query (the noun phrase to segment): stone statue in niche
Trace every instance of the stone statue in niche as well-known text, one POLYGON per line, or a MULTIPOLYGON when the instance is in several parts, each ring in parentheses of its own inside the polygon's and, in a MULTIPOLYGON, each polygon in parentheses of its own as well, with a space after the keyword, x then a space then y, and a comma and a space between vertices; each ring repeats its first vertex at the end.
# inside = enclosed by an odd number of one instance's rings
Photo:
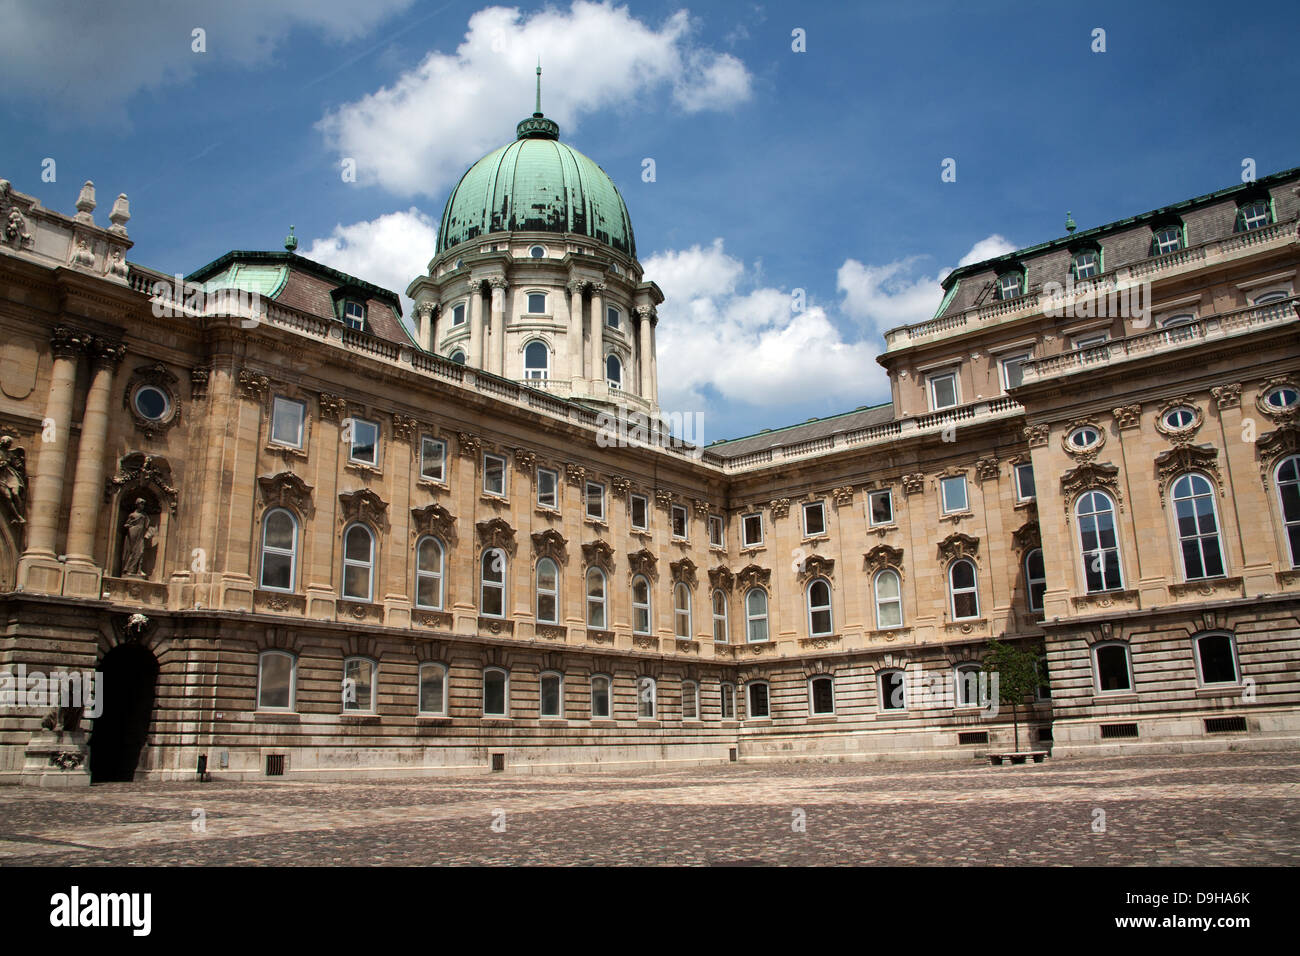
POLYGON ((25 451, 20 447, 14 447, 12 436, 4 435, 0 437, 0 501, 7 506, 10 512, 9 521, 20 524, 25 523, 25 508, 27 479, 25 467, 25 451))
POLYGON ((156 530, 151 524, 146 508, 146 500, 138 497, 133 510, 124 522, 124 534, 121 561, 121 577, 145 577, 142 568, 146 545, 154 538, 156 530))

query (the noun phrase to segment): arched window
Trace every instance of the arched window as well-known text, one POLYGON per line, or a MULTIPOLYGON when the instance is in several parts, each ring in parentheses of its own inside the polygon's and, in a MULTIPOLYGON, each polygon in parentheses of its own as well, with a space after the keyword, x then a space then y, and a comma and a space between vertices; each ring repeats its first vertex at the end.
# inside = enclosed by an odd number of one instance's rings
POLYGON ((361 657, 353 657, 345 660, 344 665, 343 698, 343 711, 350 712, 374 713, 375 709, 377 682, 377 666, 373 660, 361 657))
POLYGON ((446 716, 446 668, 443 664, 430 662, 421 665, 419 671, 419 713, 423 715, 446 716))
POLYGON ((506 554, 501 548, 488 548, 481 555, 481 581, 480 614, 491 617, 503 617, 506 575, 506 554))
POLYGON ((674 626, 676 638, 683 640, 689 640, 692 636, 691 609, 691 597, 689 589, 685 583, 679 582, 674 586, 674 626))
POLYGON ((822 578, 816 578, 809 583, 806 594, 808 610, 809 636, 825 636, 833 633, 833 619, 831 605, 831 591, 829 582, 822 578))
POLYGON ((977 590, 977 575, 974 563, 968 559, 963 558, 953 562, 948 571, 951 613, 954 620, 979 617, 979 606, 977 590))
POLYGON ((753 643, 768 641, 768 600, 766 592, 760 588, 756 587, 749 590, 745 597, 746 636, 748 642, 753 643))
POLYGON ((1238 684, 1240 679, 1234 638, 1230 633, 1218 632, 1197 636, 1194 641, 1198 677, 1202 685, 1229 684, 1238 684))
POLYGON ((1015 268, 999 275, 997 281, 997 298, 1004 300, 1015 298, 1023 294, 1024 286, 1024 271, 1020 268, 1015 268))
POLYGON ((1028 593, 1028 605, 1031 612, 1042 612, 1044 607, 1044 598, 1046 586, 1045 577, 1045 564, 1041 549, 1035 548, 1027 553, 1024 560, 1026 584, 1028 593))
POLYGON ((1248 231, 1264 227, 1271 222, 1271 213, 1269 200, 1259 199, 1244 203, 1239 206, 1236 219, 1236 231, 1248 231))
POLYGON ((467 360, 465 351, 456 348, 449 356, 450 361, 459 365, 465 365, 467 360))
POLYGON ((747 687, 747 717, 751 719, 761 719, 770 717, 770 696, 768 682, 761 680, 750 681, 747 687))
POLYGON ((1161 328, 1170 329, 1167 335, 1168 341, 1173 342, 1187 341, 1196 335, 1196 330, 1192 327, 1196 321, 1196 316, 1188 313, 1173 316, 1160 322, 1161 328))
POLYGON ((616 354, 609 354, 606 360, 606 370, 607 382, 610 387, 618 389, 622 387, 622 363, 616 354))
POLYGON ((1276 472, 1276 481, 1284 527, 1288 545, 1291 568, 1300 567, 1300 456, 1293 456, 1282 461, 1276 472))
POLYGON ((538 623, 558 624, 558 569, 556 564, 551 558, 545 557, 538 561, 536 571, 536 615, 538 623))
POLYGON ((424 608, 441 609, 443 605, 444 550, 439 540, 431 536, 424 536, 416 544, 416 605, 424 608))
POLYGON ((361 524, 353 524, 344 531, 343 578, 343 598, 370 602, 373 592, 374 538, 369 528, 361 524))
POLYGON ((1076 510, 1087 591, 1091 593, 1119 589, 1123 586, 1112 500, 1105 493, 1098 491, 1084 492, 1077 501, 1076 510))
POLYGON ((1153 231, 1150 255, 1155 256, 1164 255, 1179 250, 1183 245, 1183 230, 1180 225, 1171 223, 1157 228, 1153 231))
POLYGON ((1253 305, 1258 306, 1266 305, 1285 300, 1288 296, 1286 291, 1275 290, 1257 296, 1253 301, 1253 305))
POLYGON ((277 650, 266 650, 259 654, 257 698, 257 709, 262 710, 291 711, 295 708, 296 688, 296 659, 292 654, 277 650))
POLYGON ((835 715, 834 682, 830 675, 819 675, 810 678, 808 683, 809 697, 809 711, 811 716, 831 716, 835 715))
POLYGON ((906 699, 904 674, 902 670, 893 668, 879 671, 877 680, 879 697, 879 706, 882 711, 906 709, 906 699))
POLYGON ((563 676, 557 672, 543 672, 540 677, 539 700, 539 717, 544 718, 563 718, 563 676))
POLYGON ((973 663, 959 664, 955 669, 955 701, 957 707, 979 707, 987 702, 988 691, 986 678, 984 689, 980 687, 981 665, 973 663))
POLYGON ((699 715, 698 698, 698 686, 695 681, 687 680, 682 682, 681 688, 682 700, 682 720, 697 720, 699 715))
POLYGON ((720 711, 721 719, 726 720, 735 720, 735 685, 729 682, 724 682, 720 684, 720 711))
POLYGON ((712 594, 712 615, 714 640, 718 643, 729 643, 728 606, 727 594, 722 589, 715 589, 712 594))
POLYGON ((873 584, 876 608, 876 621, 878 629, 894 628, 902 626, 903 620, 901 601, 901 580, 897 571, 891 568, 884 568, 876 574, 873 584))
POLYGON ((655 678, 646 676, 638 678, 638 719, 654 719, 656 715, 657 701, 656 697, 657 691, 655 678))
POLYGON ((1108 642, 1095 645, 1093 651, 1096 686, 1097 693, 1125 693, 1132 691, 1132 678, 1130 666, 1129 651, 1127 644, 1116 642, 1108 642))
POLYGON ((524 356, 524 378, 529 379, 545 379, 549 377, 549 362, 550 352, 545 342, 538 340, 534 340, 525 345, 524 356))
POLYGON ((296 517, 286 509, 276 508, 267 512, 264 518, 260 578, 260 588, 283 591, 293 591, 296 578, 296 560, 298 525, 296 517))
POLYGON ((643 576, 638 575, 632 582, 633 626, 634 633, 641 634, 649 634, 651 617, 650 612, 650 591, 647 579, 643 576))
POLYGON ((1175 516, 1185 578, 1190 580, 1223 576, 1225 572, 1224 561, 1219 533, 1214 488, 1202 474, 1192 473, 1180 477, 1173 483, 1172 496, 1175 508, 1175 516))
POLYGON ((483 672, 483 717, 507 717, 509 712, 509 676, 506 670, 496 667, 488 667, 483 672))
POLYGON ((596 567, 591 567, 586 571, 587 609, 587 627, 595 629, 604 629, 606 625, 606 579, 603 571, 596 567))
POLYGON ((590 682, 591 686, 591 714, 593 718, 602 719, 608 719, 611 715, 611 681, 609 677, 604 675, 593 675, 590 682))

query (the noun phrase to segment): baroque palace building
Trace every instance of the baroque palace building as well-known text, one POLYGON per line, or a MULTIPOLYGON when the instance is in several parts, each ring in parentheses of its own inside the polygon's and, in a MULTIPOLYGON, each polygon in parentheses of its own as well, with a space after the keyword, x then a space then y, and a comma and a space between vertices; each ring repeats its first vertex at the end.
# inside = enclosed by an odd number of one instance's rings
POLYGON ((634 423, 659 416, 654 334, 662 292, 642 275, 627 209, 613 181, 539 112, 519 124, 517 140, 476 162, 450 194, 428 271, 410 283, 415 335, 406 331, 397 294, 286 251, 230 253, 181 279, 130 262, 125 195, 100 226, 90 183, 67 217, 0 180, 0 670, 101 670, 101 714, 85 721, 39 700, 0 709, 0 780, 41 782, 190 777, 202 757, 215 775, 329 777, 499 769, 540 770, 778 759, 965 758, 1014 746, 1011 713, 986 707, 976 677, 991 637, 1044 654, 1044 686, 1019 709, 1022 744, 1061 756, 1224 747, 1294 747, 1300 738, 1300 362, 1296 289, 1300 170, 1287 171, 1022 250, 953 271, 934 319, 885 333, 891 403, 699 448, 646 436, 634 423), (633 419, 625 441, 609 421, 633 419))

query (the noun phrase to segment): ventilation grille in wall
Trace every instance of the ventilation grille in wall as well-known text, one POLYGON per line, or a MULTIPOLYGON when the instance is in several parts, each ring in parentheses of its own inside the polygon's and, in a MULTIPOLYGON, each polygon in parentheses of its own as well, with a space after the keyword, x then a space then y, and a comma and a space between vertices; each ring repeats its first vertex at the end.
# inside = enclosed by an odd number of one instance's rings
POLYGON ((959 732, 958 737, 958 743, 961 745, 986 744, 989 742, 989 736, 987 731, 980 731, 978 732, 959 732))
POLYGON ((1138 725, 1135 723, 1120 723, 1118 724, 1104 724, 1100 726, 1100 735, 1102 739, 1125 738, 1138 738, 1138 725))
POLYGON ((1243 733, 1248 731, 1245 716, 1234 716, 1232 717, 1208 718, 1204 719, 1205 733, 1243 733))
POLYGON ((280 776, 284 775, 285 761, 285 755, 281 754, 271 754, 266 756, 266 776, 280 776))
POLYGON ((505 753, 491 753, 491 770, 495 772, 505 771, 505 753))

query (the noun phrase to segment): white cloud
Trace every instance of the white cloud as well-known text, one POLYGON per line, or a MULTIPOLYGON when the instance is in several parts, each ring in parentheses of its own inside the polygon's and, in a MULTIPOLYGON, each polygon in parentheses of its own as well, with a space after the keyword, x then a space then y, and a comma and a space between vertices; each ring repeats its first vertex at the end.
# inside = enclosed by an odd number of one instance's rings
POLYGON ((1014 251, 1019 247, 998 234, 993 234, 977 242, 966 255, 959 260, 958 266, 964 266, 1000 256, 1014 251))
POLYGON ((310 4, 295 0, 170 0, 148 4, 147 12, 138 6, 104 3, 100 0, 22 0, 0 4, 0 62, 5 63, 4 95, 19 101, 33 100, 76 114, 79 119, 122 122, 125 101, 137 91, 188 82, 199 70, 228 67, 245 68, 267 62, 277 46, 294 28, 307 27, 336 42, 350 41, 364 35, 385 19, 409 6, 414 0, 314 0, 310 4), (192 30, 204 29, 206 52, 194 52, 192 30))
POLYGON ((750 74, 740 59, 696 45, 689 13, 680 10, 656 29, 633 17, 625 6, 576 0, 569 9, 546 8, 526 16, 516 8, 491 7, 472 14, 464 39, 453 54, 430 52, 421 63, 388 86, 327 113, 318 124, 330 148, 357 161, 359 180, 378 184, 397 194, 439 196, 476 159, 508 139, 515 123, 531 112, 536 59, 543 57, 543 111, 561 125, 562 134, 573 133, 582 117, 603 108, 632 103, 666 83, 678 108, 688 112, 723 109, 750 97, 750 74))
POLYGON ((437 222, 412 206, 408 210, 389 213, 372 220, 337 225, 328 237, 315 239, 302 255, 402 295, 405 316, 410 319, 412 302, 404 296, 407 285, 415 278, 424 273, 435 248, 437 222))
POLYGON ((665 410, 696 411, 706 406, 706 389, 715 390, 724 400, 754 406, 785 406, 811 398, 826 399, 849 405, 886 390, 884 377, 873 360, 879 349, 874 340, 846 341, 823 308, 814 305, 794 313, 791 292, 771 287, 748 288, 745 264, 725 252, 721 238, 709 246, 657 253, 644 262, 647 277, 657 282, 666 294, 657 329, 660 402, 665 410))

